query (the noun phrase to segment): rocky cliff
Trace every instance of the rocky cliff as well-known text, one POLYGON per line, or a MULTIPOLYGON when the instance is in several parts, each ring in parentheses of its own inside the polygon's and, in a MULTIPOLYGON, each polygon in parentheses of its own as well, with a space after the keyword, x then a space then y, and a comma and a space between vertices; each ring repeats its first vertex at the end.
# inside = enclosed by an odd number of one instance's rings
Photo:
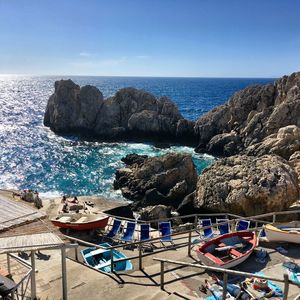
POLYGON ((289 76, 285 76, 278 80, 273 84, 262 86, 253 86, 240 91, 234 94, 232 98, 225 104, 214 109, 199 119, 196 123, 194 129, 198 139, 198 151, 208 152, 212 154, 228 156, 243 152, 247 152, 246 148, 251 147, 253 153, 259 153, 263 155, 268 152, 262 149, 264 145, 259 144, 269 136, 272 138, 277 134, 280 128, 290 125, 300 126, 300 72, 294 73, 289 76), (261 147, 256 151, 253 149, 261 147))
POLYGON ((157 98, 151 94, 144 91, 133 88, 125 88, 118 91, 114 96, 107 99, 103 99, 103 95, 96 87, 87 85, 81 88, 70 80, 63 80, 55 82, 55 92, 49 98, 44 117, 44 125, 50 127, 55 133, 73 133, 105 140, 130 139, 156 139, 163 138, 173 141, 184 140, 182 141, 192 140, 193 136, 193 122, 188 121, 183 118, 175 104, 166 97, 157 98))
POLYGON ((128 88, 118 91, 115 96, 104 100, 101 92, 96 87, 86 86, 81 88, 70 80, 55 82, 55 92, 49 99, 43 123, 56 132, 69 132, 107 139, 139 138, 152 139, 159 137, 163 140, 172 140, 181 143, 191 142, 198 146, 196 150, 226 157, 216 161, 198 177, 191 157, 186 155, 172 154, 157 158, 133 155, 123 158, 127 167, 116 171, 115 189, 120 189, 125 197, 133 201, 132 207, 135 211, 148 206, 143 213, 146 219, 169 215, 172 207, 183 214, 204 210, 213 211, 228 211, 239 214, 250 215, 287 209, 292 203, 299 199, 300 155, 300 72, 281 78, 273 84, 249 87, 234 94, 228 102, 214 109, 202 117, 195 123, 186 120, 182 117, 174 103, 165 97, 157 98, 144 91, 128 88))

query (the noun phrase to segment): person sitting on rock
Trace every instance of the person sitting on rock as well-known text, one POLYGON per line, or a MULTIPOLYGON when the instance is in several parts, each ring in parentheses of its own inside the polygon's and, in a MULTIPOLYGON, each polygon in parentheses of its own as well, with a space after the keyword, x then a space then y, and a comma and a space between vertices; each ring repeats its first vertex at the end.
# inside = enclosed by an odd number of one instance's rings
POLYGON ((39 194, 36 190, 34 193, 34 205, 39 209, 43 207, 42 201, 40 197, 39 198, 39 194))
POLYGON ((64 194, 61 201, 61 203, 65 203, 67 200, 67 198, 64 194))
POLYGON ((67 213, 69 212, 69 209, 68 202, 66 201, 63 206, 62 211, 62 212, 67 213))
POLYGON ((76 196, 73 198, 74 199, 69 202, 71 203, 78 204, 79 202, 76 196))

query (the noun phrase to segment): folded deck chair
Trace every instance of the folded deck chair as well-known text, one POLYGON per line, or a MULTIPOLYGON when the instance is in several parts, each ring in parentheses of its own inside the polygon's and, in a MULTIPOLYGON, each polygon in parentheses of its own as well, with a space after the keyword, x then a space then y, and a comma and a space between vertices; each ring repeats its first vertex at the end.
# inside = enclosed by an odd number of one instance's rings
POLYGON ((132 242, 133 240, 135 230, 136 226, 136 224, 137 223, 128 221, 127 223, 126 230, 124 234, 121 238, 121 241, 128 242, 132 242))
POLYGON ((174 244, 174 243, 171 236, 168 236, 172 234, 171 229, 171 222, 161 222, 160 225, 161 234, 161 238, 160 240, 164 247, 164 242, 170 242, 173 246, 174 244))
MULTIPOLYGON (((210 228, 203 229, 203 235, 201 236, 202 240, 206 240, 211 238, 215 235, 214 234, 212 227, 208 227, 210 228)), ((200 229, 202 227, 212 226, 212 222, 210 218, 206 219, 203 219, 199 220, 200 229)))
POLYGON ((120 230, 121 224, 121 220, 115 219, 114 218, 113 224, 109 232, 105 235, 102 237, 105 238, 112 239, 117 236, 120 230))
POLYGON ((236 231, 247 231, 249 229, 250 225, 250 221, 246 220, 242 220, 242 219, 238 221, 236 225, 236 231))
POLYGON ((221 235, 222 235, 226 234, 230 232, 229 220, 227 219, 216 219, 216 223, 223 223, 227 222, 226 224, 222 224, 218 226, 220 234, 221 235))
POLYGON ((140 241, 146 241, 150 240, 150 224, 141 224, 140 227, 140 241))
MULTIPOLYGON (((203 233, 196 231, 199 233, 199 237, 192 240, 193 245, 194 244, 197 244, 207 240, 213 238, 214 234, 212 228, 212 227, 204 229, 203 228, 203 233)), ((200 219, 199 222, 199 227, 200 231, 203 227, 211 226, 212 224, 212 222, 210 218, 206 219, 200 219)))
POLYGON ((150 224, 141 224, 140 227, 140 241, 145 243, 140 244, 140 246, 143 251, 152 252, 154 247, 150 240, 151 239, 150 234, 150 224))

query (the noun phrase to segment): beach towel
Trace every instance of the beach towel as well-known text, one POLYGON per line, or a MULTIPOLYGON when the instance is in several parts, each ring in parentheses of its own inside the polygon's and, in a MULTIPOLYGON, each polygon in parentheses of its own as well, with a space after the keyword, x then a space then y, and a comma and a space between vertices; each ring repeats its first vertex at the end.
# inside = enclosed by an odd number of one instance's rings
POLYGON ((293 262, 291 262, 287 261, 289 262, 285 262, 281 265, 284 267, 288 270, 288 274, 290 279, 295 282, 299 284, 300 284, 300 266, 293 262))
MULTIPOLYGON (((282 298, 283 296, 283 292, 281 288, 273 282, 271 280, 267 280, 268 287, 274 291, 274 293, 273 297, 277 297, 282 298)), ((264 276, 264 273, 262 272, 257 272, 253 274, 257 275, 264 276)))

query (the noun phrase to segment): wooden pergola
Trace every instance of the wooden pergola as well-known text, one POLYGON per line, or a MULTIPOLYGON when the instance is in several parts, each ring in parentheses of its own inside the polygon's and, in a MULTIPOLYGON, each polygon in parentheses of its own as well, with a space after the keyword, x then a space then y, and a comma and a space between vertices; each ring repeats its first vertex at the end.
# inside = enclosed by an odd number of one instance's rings
POLYGON ((35 264, 35 252, 41 250, 49 250, 60 249, 61 251, 62 280, 62 299, 67 300, 67 284, 66 261, 66 248, 73 248, 79 245, 65 244, 56 234, 47 232, 46 233, 42 233, 26 235, 20 235, 0 238, 0 254, 7 254, 7 258, 8 270, 10 273, 10 254, 15 253, 26 251, 31 251, 31 299, 36 299, 36 287, 35 264))

